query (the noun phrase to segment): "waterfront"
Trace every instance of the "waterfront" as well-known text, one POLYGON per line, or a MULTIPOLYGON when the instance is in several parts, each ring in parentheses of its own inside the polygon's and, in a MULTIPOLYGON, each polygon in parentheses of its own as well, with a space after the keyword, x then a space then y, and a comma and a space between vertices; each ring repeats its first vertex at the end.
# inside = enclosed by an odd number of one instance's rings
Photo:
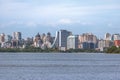
POLYGON ((120 71, 120 55, 118 54, 114 54, 96 53, 65 53, 67 54, 61 53, 0 53, 0 80, 120 80, 120 75, 119 77, 120 71))

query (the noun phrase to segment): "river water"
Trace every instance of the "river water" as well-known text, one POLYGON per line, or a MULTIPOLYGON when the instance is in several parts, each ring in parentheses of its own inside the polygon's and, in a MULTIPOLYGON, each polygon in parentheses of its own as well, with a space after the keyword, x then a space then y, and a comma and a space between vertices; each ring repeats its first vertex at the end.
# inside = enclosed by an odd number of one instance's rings
POLYGON ((57 53, 0 53, 0 80, 120 80, 120 55, 118 54, 114 54, 96 53, 57 53))

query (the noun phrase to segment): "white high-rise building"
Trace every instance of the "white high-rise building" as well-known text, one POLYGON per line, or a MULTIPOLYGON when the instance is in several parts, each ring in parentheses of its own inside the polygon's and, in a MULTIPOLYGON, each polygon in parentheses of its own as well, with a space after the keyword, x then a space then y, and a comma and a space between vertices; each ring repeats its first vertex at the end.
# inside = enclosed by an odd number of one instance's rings
POLYGON ((20 41, 22 38, 21 32, 14 32, 13 35, 13 39, 16 40, 20 41))
POLYGON ((105 46, 105 40, 102 39, 98 41, 98 48, 101 50, 99 51, 103 51, 103 49, 105 46))
POLYGON ((68 36, 67 41, 67 49, 78 49, 78 35, 74 36, 70 35, 72 36, 68 36))

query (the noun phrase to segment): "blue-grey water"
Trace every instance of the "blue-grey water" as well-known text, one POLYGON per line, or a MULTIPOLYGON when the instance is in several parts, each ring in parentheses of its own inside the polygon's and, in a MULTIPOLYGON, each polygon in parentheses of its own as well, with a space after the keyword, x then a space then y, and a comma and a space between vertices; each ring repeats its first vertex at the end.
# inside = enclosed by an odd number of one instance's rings
POLYGON ((120 80, 120 55, 118 54, 112 54, 94 53, 65 53, 67 54, 61 53, 0 53, 0 80, 120 80))

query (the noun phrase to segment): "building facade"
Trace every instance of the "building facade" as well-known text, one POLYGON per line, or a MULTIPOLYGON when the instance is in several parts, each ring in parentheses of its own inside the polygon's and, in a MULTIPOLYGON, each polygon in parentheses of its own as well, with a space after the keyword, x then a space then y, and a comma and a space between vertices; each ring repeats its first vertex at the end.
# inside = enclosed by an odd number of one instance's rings
POLYGON ((79 36, 79 48, 86 49, 95 49, 97 44, 97 43, 98 40, 96 36, 91 33, 85 33, 79 36))
POLYGON ((21 32, 14 32, 13 35, 13 39, 16 40, 20 41, 22 39, 22 35, 21 32))
POLYGON ((111 38, 112 38, 110 33, 106 33, 105 36, 105 40, 111 40, 111 38))
POLYGON ((116 47, 120 47, 120 40, 114 40, 114 44, 116 47))
POLYGON ((71 35, 72 33, 72 32, 65 30, 61 30, 56 32, 56 36, 53 43, 51 47, 55 47, 59 49, 60 50, 65 51, 67 48, 67 37, 71 35))
POLYGON ((120 34, 113 34, 112 37, 113 42, 115 40, 120 40, 120 34))
POLYGON ((104 51, 104 49, 108 48, 114 45, 113 42, 114 41, 108 40, 104 40, 102 39, 98 41, 98 48, 100 51, 104 51))
POLYGON ((68 36, 67 41, 67 47, 68 51, 70 49, 78 49, 78 35, 74 36, 68 36))
POLYGON ((6 42, 5 41, 5 34, 3 33, 1 34, 0 35, 0 43, 6 42))
POLYGON ((34 41, 34 47, 40 47, 40 49, 43 43, 40 35, 39 33, 35 36, 34 41))
POLYGON ((21 39, 22 41, 22 36, 21 32, 13 32, 13 38, 11 42, 12 42, 12 47, 15 48, 20 48, 22 46, 21 39))

